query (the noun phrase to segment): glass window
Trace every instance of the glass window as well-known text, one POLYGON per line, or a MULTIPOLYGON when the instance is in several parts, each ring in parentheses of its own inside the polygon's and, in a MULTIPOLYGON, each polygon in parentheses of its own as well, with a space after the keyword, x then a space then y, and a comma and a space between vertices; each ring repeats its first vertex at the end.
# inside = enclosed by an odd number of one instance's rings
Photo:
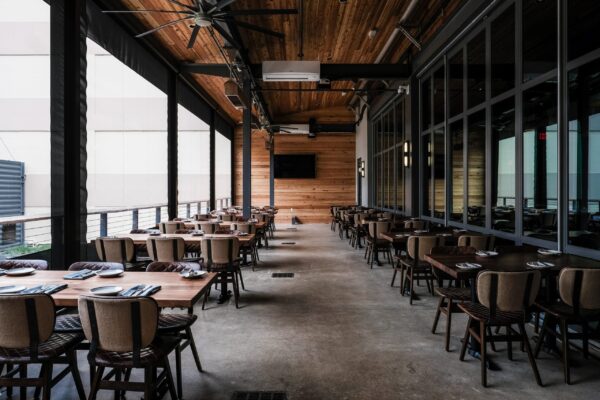
POLYGON ((467 204, 467 214, 468 218, 467 223, 472 225, 485 226, 485 205, 486 201, 485 180, 485 174, 486 158, 485 154, 486 144, 486 124, 485 109, 468 117, 467 160, 467 193, 468 197, 467 204))
POLYGON ((20 256, 50 249, 51 239, 50 218, 50 125, 50 7, 42 0, 0 1, 0 33, 3 38, 0 42, 0 178, 2 185, 0 216, 10 219, 47 216, 49 218, 36 221, 0 225, 0 259, 20 256))
POLYGON ((433 182, 434 204, 434 217, 442 219, 445 218, 445 201, 446 197, 445 176, 445 145, 444 128, 439 129, 435 129, 433 133, 433 182))
POLYGON ((215 185, 217 204, 218 207, 220 200, 222 207, 226 207, 232 205, 231 200, 231 141, 219 132, 216 132, 215 153, 215 158, 216 162, 215 167, 215 185))
POLYGON ((449 59, 449 81, 448 88, 449 92, 448 94, 449 112, 451 118, 463 111, 463 54, 462 50, 449 59))
POLYGON ((514 99, 510 98, 492 106, 492 164, 492 203, 493 207, 492 220, 492 228, 507 232, 515 232, 515 227, 516 169, 515 161, 516 157, 515 128, 515 114, 514 99))
POLYGON ((522 32, 523 38, 523 80, 527 81, 556 68, 557 60, 557 1, 523 0, 522 32))
POLYGON ((198 209, 198 204, 206 205, 210 198, 210 126, 179 104, 178 109, 178 205, 179 217, 189 217, 205 211, 198 209))
MULTIPOLYGON (((159 219, 167 219, 166 209, 167 197, 167 95, 130 69, 94 42, 87 39, 87 97, 88 101, 87 118, 87 166, 88 176, 87 185, 88 197, 87 202, 88 214, 88 240, 100 235, 98 211, 108 211, 112 209, 139 208, 138 225, 142 229, 153 225, 157 219, 156 207, 161 205, 159 219)), ((108 235, 128 232, 133 228, 132 212, 122 213, 108 213, 108 235)))
POLYGON ((486 67, 485 55, 486 51, 485 35, 485 31, 482 31, 471 40, 467 46, 467 61, 468 109, 484 102, 486 97, 485 87, 486 67))
POLYGON ((445 101, 444 95, 445 93, 445 75, 444 68, 442 65, 439 69, 434 72, 433 79, 434 84, 433 91, 434 124, 436 125, 443 122, 445 118, 445 109, 444 111, 445 101))
POLYGON ((423 81, 422 80, 421 96, 422 130, 428 130, 431 126, 431 81, 429 78, 423 81))
POLYGON ((463 222, 464 202, 464 170, 463 151, 464 147, 463 128, 463 121, 459 120, 449 125, 449 133, 451 153, 451 167, 452 171, 450 176, 452 189, 451 196, 451 209, 450 220, 459 222, 463 222))
POLYGON ((568 240, 569 244, 599 250, 600 246, 600 159, 598 155, 600 151, 600 59, 569 72, 569 101, 568 105, 569 123, 569 219, 569 235, 568 240))
POLYGON ((558 160, 557 153, 558 149, 557 134, 557 84, 553 81, 547 81, 523 92, 523 164, 523 191, 524 195, 523 226, 525 235, 547 240, 556 241, 557 237, 557 204, 558 160))
POLYGON ((513 4, 491 23, 491 96, 493 97, 513 88, 515 80, 515 8, 513 4))
POLYGON ((570 61, 589 52, 600 48, 600 34, 598 34, 598 23, 600 20, 600 1, 580 0, 567 0, 567 6, 568 26, 567 30, 568 40, 568 57, 570 61))
POLYGON ((428 216, 432 216, 432 200, 431 196, 432 192, 432 178, 431 174, 432 168, 432 149, 431 134, 427 134, 422 136, 422 152, 423 156, 422 160, 423 164, 423 199, 424 215, 428 216))

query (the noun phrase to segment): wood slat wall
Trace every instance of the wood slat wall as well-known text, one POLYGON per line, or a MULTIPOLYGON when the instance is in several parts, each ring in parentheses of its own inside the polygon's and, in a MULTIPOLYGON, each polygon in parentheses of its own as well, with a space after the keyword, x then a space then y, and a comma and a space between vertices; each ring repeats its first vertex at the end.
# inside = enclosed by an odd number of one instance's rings
MULTIPOLYGON (((275 136, 275 154, 296 154, 307 153, 316 154, 317 164, 317 179, 275 179, 275 205, 280 209, 277 219, 278 223, 290 223, 292 215, 291 208, 302 223, 325 223, 329 221, 329 207, 335 204, 354 204, 356 195, 355 138, 354 134, 329 134, 321 133, 314 139, 308 139, 306 135, 279 134, 275 136)), ((264 144, 264 135, 258 131, 254 131, 252 145, 252 200, 254 205, 269 205, 269 153, 264 144)), ((234 174, 235 184, 235 204, 242 204, 242 141, 241 128, 235 130, 234 174)))

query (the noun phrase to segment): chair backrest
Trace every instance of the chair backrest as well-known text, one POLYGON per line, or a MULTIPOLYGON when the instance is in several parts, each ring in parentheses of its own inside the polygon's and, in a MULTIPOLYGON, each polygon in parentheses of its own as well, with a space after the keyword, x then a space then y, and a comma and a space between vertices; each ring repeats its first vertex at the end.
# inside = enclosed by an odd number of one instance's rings
POLYGON ((236 216, 232 214, 223 214, 221 217, 222 221, 229 222, 234 221, 236 216))
POLYGON ((240 245, 238 237, 230 237, 218 237, 204 238, 201 243, 201 250, 209 269, 213 264, 230 265, 239 258, 240 245))
POLYGON ((480 273, 477 278, 477 294, 480 303, 490 309, 490 317, 495 316, 496 311, 513 312, 522 312, 532 305, 539 291, 541 279, 540 271, 535 270, 533 271, 509 272, 485 271, 480 273))
POLYGON ((410 236, 407 241, 407 252, 410 258, 414 260, 423 261, 426 255, 430 255, 433 248, 443 246, 445 242, 445 238, 440 236, 430 235, 426 236, 410 236))
POLYGON ((95 241, 96 252, 101 261, 112 262, 116 262, 124 264, 129 262, 133 262, 135 258, 135 248, 133 240, 129 238, 98 237, 95 241))
POLYGON ((477 249, 473 247, 465 246, 441 246, 432 248, 430 254, 433 255, 472 255, 476 253, 477 249))
POLYGON ((190 229, 186 228, 187 229, 178 229, 173 233, 176 234, 192 234, 194 231, 194 229, 190 229))
POLYGON ((355 213, 354 220, 355 226, 360 226, 363 220, 364 219, 368 217, 368 214, 366 213, 357 213, 356 215, 355 213))
POLYGON ((85 336, 91 343, 90 351, 92 356, 96 349, 119 352, 132 352, 134 361, 139 360, 141 349, 150 345, 154 339, 157 331, 159 310, 156 301, 149 297, 122 298, 90 296, 81 296, 78 301, 79 314, 85 336))
POLYGON ((196 214, 194 217, 195 220, 198 221, 205 221, 209 220, 210 216, 210 214, 196 214))
POLYGON ((256 228, 255 224, 251 223, 238 222, 232 224, 231 227, 232 230, 236 230, 243 233, 253 234, 256 232, 256 228))
POLYGON ((381 234, 383 233, 390 232, 392 227, 391 222, 387 221, 372 221, 370 222, 369 223, 369 236, 375 239, 379 239, 381 234))
POLYGON ((156 261, 149 264, 146 269, 146 272, 180 272, 186 270, 200 270, 200 264, 191 262, 183 262, 179 261, 175 262, 160 262, 156 261))
POLYGON ((155 261, 163 261, 167 262, 174 261, 179 261, 183 259, 185 255, 185 242, 183 238, 179 237, 149 237, 147 240, 148 253, 151 259, 155 261))
POLYGON ((219 223, 210 221, 204 222, 200 221, 198 224, 200 228, 203 232, 207 234, 211 234, 215 232, 219 227, 219 223))
POLYGON ((560 298, 563 302, 572 307, 577 314, 580 310, 600 310, 600 269, 564 268, 560 273, 558 282, 560 298))
POLYGON ((409 220, 404 222, 404 225, 405 229, 422 230, 425 228, 425 221, 421 220, 409 220))
POLYGON ((36 358, 38 344, 42 343, 49 339, 53 332, 55 321, 55 312, 54 303, 51 297, 45 294, 33 294, 29 295, 4 295, 0 296, 0 348, 9 348, 13 349, 24 348, 29 348, 32 354, 32 358, 36 358))
POLYGON ((255 219, 260 222, 266 222, 268 215, 263 213, 253 213, 252 216, 253 219, 255 219))
POLYGON ((124 266, 120 263, 110 262, 83 261, 82 261, 76 262, 70 265, 68 269, 70 271, 80 271, 85 269, 90 270, 96 271, 109 270, 117 269, 124 270, 124 266))
POLYGON ((495 237, 491 235, 461 235, 458 239, 458 246, 470 246, 475 248, 478 250, 485 251, 494 249, 495 241, 495 237))
POLYGON ((175 221, 168 221, 166 222, 160 222, 159 225, 160 232, 164 234, 172 234, 176 232, 174 231, 181 229, 185 229, 185 225, 183 222, 175 221))
POLYGON ((39 270, 44 270, 48 269, 48 265, 47 261, 43 260, 26 260, 10 259, 5 260, 0 260, 0 269, 4 269, 6 270, 18 268, 33 268, 39 270))

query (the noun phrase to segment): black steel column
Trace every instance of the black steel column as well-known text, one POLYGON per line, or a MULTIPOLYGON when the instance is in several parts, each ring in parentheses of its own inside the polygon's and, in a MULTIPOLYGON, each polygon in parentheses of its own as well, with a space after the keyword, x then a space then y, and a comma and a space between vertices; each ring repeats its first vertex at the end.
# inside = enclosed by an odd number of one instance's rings
POLYGON ((274 135, 269 148, 269 163, 270 167, 269 186, 269 194, 270 192, 269 198, 270 204, 269 202, 270 207, 275 207, 275 198, 274 175, 274 152, 275 140, 274 135))
POLYGON ((168 165, 167 177, 168 183, 168 216, 169 220, 176 218, 178 213, 178 113, 177 90, 177 76, 174 72, 170 72, 168 83, 168 101, 167 110, 168 114, 167 139, 168 165))
POLYGON ((214 210, 216 207, 216 195, 215 172, 216 169, 215 144, 216 139, 215 134, 215 111, 212 109, 210 119, 210 150, 209 183, 209 189, 210 195, 209 206, 210 210, 214 210))
MULTIPOLYGON (((243 218, 249 218, 251 215, 251 203, 252 199, 251 180, 251 123, 252 117, 251 102, 243 111, 243 132, 242 155, 242 171, 243 213, 243 218)), ((244 97, 250 102, 251 94, 251 85, 249 80, 245 80, 243 86, 244 97)))
POLYGON ((86 100, 86 47, 87 25, 86 0, 51 1, 50 15, 51 25, 51 103, 51 232, 52 236, 51 267, 55 269, 66 268, 72 263, 86 258, 86 235, 87 197, 86 184, 87 176, 86 163, 87 159, 86 146, 87 105, 86 100))

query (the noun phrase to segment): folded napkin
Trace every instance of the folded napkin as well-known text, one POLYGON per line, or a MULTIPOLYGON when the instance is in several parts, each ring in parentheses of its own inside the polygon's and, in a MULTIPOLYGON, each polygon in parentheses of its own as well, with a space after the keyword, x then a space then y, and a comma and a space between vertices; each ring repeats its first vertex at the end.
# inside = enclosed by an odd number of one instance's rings
POLYGON ((70 273, 64 276, 63 278, 69 280, 84 280, 96 275, 96 272, 88 269, 83 269, 83 270, 70 273))
POLYGON ((38 293, 52 294, 56 293, 68 287, 68 285, 66 284, 52 284, 48 285, 42 285, 26 289, 19 293, 24 294, 40 294, 38 293))

